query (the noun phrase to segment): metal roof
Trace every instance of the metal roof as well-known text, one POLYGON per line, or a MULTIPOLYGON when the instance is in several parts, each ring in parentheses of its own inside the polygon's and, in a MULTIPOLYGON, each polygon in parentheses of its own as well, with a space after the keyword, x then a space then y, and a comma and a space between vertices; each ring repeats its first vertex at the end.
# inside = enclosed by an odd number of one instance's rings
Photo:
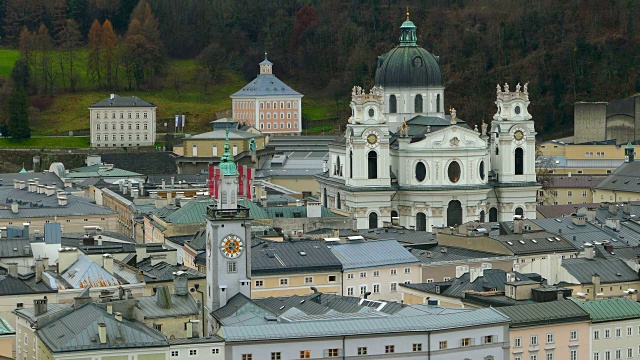
POLYGON ((15 334, 15 330, 13 328, 7 320, 3 318, 0 318, 0 336, 7 335, 15 334))
POLYGON ((177 156, 172 152, 167 151, 165 152, 157 151, 159 152, 146 152, 143 157, 138 152, 120 153, 105 153, 101 154, 102 161, 112 164, 121 169, 148 175, 173 173, 177 172, 177 168, 175 160, 177 156))
POLYGON ((163 347, 169 345, 167 338, 158 331, 141 323, 130 321, 124 318, 120 321, 116 320, 114 316, 109 314, 94 303, 89 303, 50 321, 35 331, 37 335, 53 353, 81 351, 150 347, 163 347), (107 342, 102 345, 99 340, 98 329, 101 323, 106 325, 107 342))
POLYGON ((550 183, 548 186, 549 189, 568 188, 594 188, 599 182, 603 180, 607 176, 581 175, 574 175, 570 176, 564 175, 554 175, 550 176, 549 175, 550 183))
POLYGON ((33 254, 31 250, 30 240, 23 238, 7 238, 3 237, 0 241, 0 258, 4 261, 9 260, 12 258, 33 257, 33 254))
POLYGON ((139 301, 137 305, 145 319, 151 319, 172 317, 195 316, 199 315, 199 309, 198 305, 191 295, 188 294, 183 296, 179 295, 171 294, 170 308, 166 309, 158 305, 156 296, 147 296, 134 298, 139 301))
POLYGON ((497 309, 511 319, 510 327, 515 328, 544 325, 549 325, 557 323, 578 322, 591 320, 589 314, 585 311, 573 301, 569 300, 560 300, 547 302, 501 307, 497 309))
POLYGON ((43 184, 56 186, 56 188, 64 188, 64 182, 53 172, 40 172, 36 173, 32 172, 26 173, 0 173, 0 186, 8 186, 13 187, 13 180, 27 181, 36 179, 37 178, 40 184, 43 184))
POLYGON ((67 205, 62 206, 58 205, 57 195, 47 196, 45 193, 29 192, 25 189, 23 190, 10 188, 0 189, 0 203, 9 203, 13 201, 21 203, 18 213, 13 213, 12 209, 0 209, 0 218, 8 219, 21 218, 31 218, 46 217, 50 218, 68 216, 105 215, 110 215, 118 213, 106 207, 97 205, 88 199, 72 195, 67 195, 67 205))
MULTIPOLYGON (((185 137, 184 141, 185 140, 225 140, 226 138, 227 129, 219 129, 212 131, 198 134, 185 137)), ((228 130, 228 132, 230 141, 231 140, 246 139, 266 137, 266 135, 261 133, 253 133, 251 132, 232 129, 228 130)))
POLYGON ((266 96, 270 97, 279 96, 287 96, 302 97, 303 95, 293 89, 272 74, 259 74, 256 78, 242 88, 242 89, 231 95, 231 98, 240 97, 245 97, 266 96))
POLYGON ((598 203, 585 203, 583 204, 554 205, 538 205, 536 208, 537 212, 543 216, 543 218, 557 218, 567 216, 577 212, 577 210, 581 208, 596 208, 601 205, 598 203))
POLYGON ((536 232, 523 232, 522 234, 494 235, 490 234, 490 237, 499 242, 507 249, 515 255, 537 254, 542 253, 567 252, 577 252, 578 248, 569 241, 563 236, 544 231, 536 232))
POLYGON ((192 200, 187 203, 181 207, 165 217, 163 220, 168 223, 179 224, 184 224, 203 223, 205 220, 206 209, 208 205, 216 204, 214 200, 192 200))
POLYGON ((640 161, 632 161, 630 162, 625 162, 606 178, 595 187, 597 189, 616 191, 633 192, 640 193, 640 161))
POLYGON ((66 178, 86 178, 97 177, 102 178, 125 177, 130 177, 143 176, 143 174, 122 169, 114 167, 110 169, 104 169, 103 165, 95 164, 97 165, 88 166, 72 169, 66 174, 66 178))
POLYGON ((182 266, 168 264, 167 262, 161 261, 154 265, 151 265, 151 258, 149 257, 138 263, 134 266, 142 271, 146 283, 163 282, 168 282, 173 281, 173 273, 179 271, 186 272, 188 279, 201 279, 206 278, 206 275, 193 269, 182 266))
POLYGON ((251 255, 251 270, 252 276, 271 274, 324 271, 338 271, 342 270, 342 263, 338 260, 334 254, 323 242, 315 240, 308 241, 304 241, 287 242, 270 242, 264 241, 253 244, 251 255))
POLYGON ((420 263, 420 260, 413 255, 397 241, 393 239, 387 239, 385 240, 368 241, 362 242, 358 241, 350 242, 343 244, 336 244, 331 246, 331 250, 342 263, 344 270, 395 265, 420 263))
POLYGON ((562 259, 562 267, 564 268, 582 284, 592 284, 592 275, 596 274, 600 275, 600 280, 601 284, 606 284, 635 281, 640 281, 638 274, 625 263, 623 259, 579 258, 562 259))
POLYGON ((77 260, 59 276, 68 283, 71 287, 76 289, 90 287, 104 287, 122 285, 123 282, 103 268, 84 255, 79 254, 77 260))
POLYGON ((584 225, 575 225, 570 217, 560 217, 562 218, 536 219, 526 220, 542 228, 548 232, 554 234, 553 236, 561 235, 565 239, 572 243, 577 248, 583 247, 585 242, 600 242, 614 238, 618 239, 619 236, 607 230, 607 228, 600 227, 588 222, 584 225))
POLYGON ((471 260, 482 260, 493 261, 499 259, 514 259, 514 256, 506 256, 502 254, 473 250, 449 246, 433 245, 435 246, 422 247, 419 249, 409 249, 410 252, 419 259, 424 264, 436 264, 456 262, 467 262, 471 260))
POLYGON ((591 301, 579 301, 574 299, 574 302, 590 315, 592 322, 596 323, 601 322, 635 319, 640 318, 640 303, 634 300, 627 298, 617 298, 615 299, 606 299, 591 301))
POLYGON ((13 313, 28 320, 32 325, 42 319, 45 319, 45 321, 52 315, 57 314, 61 314, 69 312, 73 310, 73 304, 71 303, 62 304, 52 303, 47 303, 47 311, 41 314, 36 316, 34 307, 23 308, 14 310, 13 313))
POLYGON ((109 97, 97 102, 93 104, 90 108, 107 108, 130 107, 156 107, 156 105, 150 102, 148 102, 136 96, 121 96, 114 94, 114 98, 109 97))

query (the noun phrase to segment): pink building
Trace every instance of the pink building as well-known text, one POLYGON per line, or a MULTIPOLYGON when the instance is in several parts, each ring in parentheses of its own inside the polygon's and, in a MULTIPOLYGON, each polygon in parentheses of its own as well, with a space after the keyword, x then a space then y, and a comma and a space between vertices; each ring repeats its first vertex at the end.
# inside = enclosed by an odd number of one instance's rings
POLYGON ((230 96, 232 100, 233 119, 238 122, 249 124, 264 133, 270 133, 299 135, 301 131, 302 106, 301 101, 303 95, 294 90, 276 77, 272 72, 272 63, 266 59, 265 53, 265 60, 260 63, 260 72, 257 77, 239 91, 230 96))

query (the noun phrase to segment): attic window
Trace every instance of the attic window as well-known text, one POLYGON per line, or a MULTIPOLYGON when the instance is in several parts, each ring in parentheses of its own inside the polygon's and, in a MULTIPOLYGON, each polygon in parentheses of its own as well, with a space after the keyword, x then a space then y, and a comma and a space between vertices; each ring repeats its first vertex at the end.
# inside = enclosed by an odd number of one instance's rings
POLYGON ((558 237, 555 237, 556 241, 560 242, 562 240, 558 237))
POLYGON ((507 241, 507 245, 508 244, 512 246, 514 244, 510 241, 507 241))
POLYGON ((533 239, 530 240, 534 243, 537 243, 537 240, 533 239))
POLYGON ((302 256, 306 256, 306 252, 303 251, 299 251, 299 254, 302 256))
POLYGON ((521 244, 525 244, 525 242, 523 240, 519 240, 519 241, 521 244))
POLYGON ((547 239, 549 242, 553 242, 553 239, 552 238, 548 238, 547 239))

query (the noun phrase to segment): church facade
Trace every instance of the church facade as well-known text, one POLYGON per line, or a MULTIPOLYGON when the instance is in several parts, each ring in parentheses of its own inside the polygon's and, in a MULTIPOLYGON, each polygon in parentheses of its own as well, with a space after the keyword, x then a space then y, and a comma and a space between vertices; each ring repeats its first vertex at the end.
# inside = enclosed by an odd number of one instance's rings
POLYGON ((457 116, 454 108, 446 115, 444 108, 444 84, 438 58, 417 45, 416 27, 408 18, 401 26, 400 45, 378 58, 374 87, 369 92, 359 87, 352 88, 351 113, 345 133, 329 146, 328 171, 316 176, 323 206, 352 213, 356 229, 376 228, 391 224, 421 231, 430 231, 433 226, 454 226, 469 221, 511 221, 516 214, 530 219, 536 216, 536 194, 540 186, 536 183, 535 160, 535 134, 534 123, 528 111, 529 99, 527 86, 518 84, 512 92, 508 84, 498 85, 496 92, 496 110, 490 129, 487 123, 473 129, 457 116))

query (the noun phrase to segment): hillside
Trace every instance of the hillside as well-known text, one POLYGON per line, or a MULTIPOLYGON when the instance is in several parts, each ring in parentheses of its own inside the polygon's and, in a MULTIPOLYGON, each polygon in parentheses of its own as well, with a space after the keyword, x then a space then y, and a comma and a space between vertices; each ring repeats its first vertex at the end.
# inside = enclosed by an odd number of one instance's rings
MULTIPOLYGON (((309 122, 314 131, 322 131, 323 127, 338 127, 347 118, 350 89, 353 85, 372 86, 377 57, 395 46, 408 4, 411 18, 418 28, 418 44, 439 57, 446 85, 445 108, 456 107, 459 117, 473 125, 493 116, 496 83, 529 83, 531 110, 541 137, 571 134, 573 103, 577 101, 606 101, 629 96, 639 91, 640 32, 634 18, 640 8, 638 2, 622 0, 599 1, 591 0, 561 2, 550 0, 516 2, 508 0, 467 1, 463 0, 410 1, 402 3, 387 1, 299 1, 226 0, 216 1, 185 0, 179 4, 160 0, 147 0, 149 7, 142 1, 89 2, 80 8, 77 1, 57 0, 58 10, 51 8, 46 0, 29 0, 34 9, 42 8, 35 16, 18 17, 13 6, 20 0, 6 0, 0 15, 0 38, 6 47, 18 48, 20 29, 27 26, 37 41, 48 33, 56 40, 63 31, 58 25, 62 17, 76 22, 81 36, 77 75, 77 92, 71 92, 63 79, 53 77, 52 85, 35 79, 30 104, 41 110, 32 117, 35 134, 52 134, 69 130, 86 129, 86 107, 111 92, 122 94, 134 93, 159 105, 159 117, 170 117, 177 113, 188 114, 188 130, 204 131, 214 112, 229 106, 229 95, 255 76, 258 64, 267 50, 276 75, 304 94, 304 116, 310 120, 328 118, 340 114, 340 121, 309 122), (109 20, 115 34, 110 41, 114 51, 112 80, 96 79, 95 73, 87 73, 87 54, 92 47, 90 28, 95 27, 94 19, 99 25, 109 20), (133 26, 133 19, 145 19, 145 28, 133 26), (158 55, 147 59, 148 51, 139 52, 138 45, 158 55), (147 36, 148 42, 137 43, 134 36, 147 36)), ((0 76, 6 76, 17 54, 4 49, 0 56, 0 76)), ((36 45, 32 49, 33 77, 43 78, 39 58, 43 54, 36 45)))

